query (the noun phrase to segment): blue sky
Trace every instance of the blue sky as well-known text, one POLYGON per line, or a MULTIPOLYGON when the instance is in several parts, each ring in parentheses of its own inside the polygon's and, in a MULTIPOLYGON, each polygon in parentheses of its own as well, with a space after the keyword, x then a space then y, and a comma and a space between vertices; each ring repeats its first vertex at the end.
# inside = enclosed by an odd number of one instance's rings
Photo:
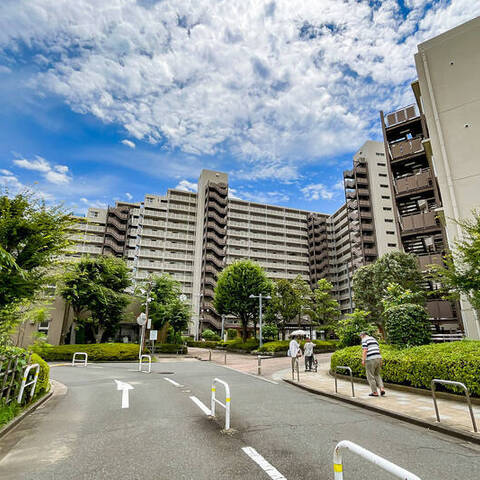
POLYGON ((1 0, 0 11, 0 182, 12 192, 30 185, 51 202, 61 202, 78 214, 90 206, 103 206, 118 199, 141 201, 146 193, 164 193, 168 187, 193 188, 202 167, 229 172, 231 192, 239 198, 332 213, 342 202, 341 172, 350 166, 352 154, 368 139, 381 139, 378 110, 391 110, 414 101, 408 84, 416 77, 413 58, 417 44, 480 14, 480 3, 463 0, 397 0, 378 1, 356 0, 199 0, 191 1, 158 0, 1 0))

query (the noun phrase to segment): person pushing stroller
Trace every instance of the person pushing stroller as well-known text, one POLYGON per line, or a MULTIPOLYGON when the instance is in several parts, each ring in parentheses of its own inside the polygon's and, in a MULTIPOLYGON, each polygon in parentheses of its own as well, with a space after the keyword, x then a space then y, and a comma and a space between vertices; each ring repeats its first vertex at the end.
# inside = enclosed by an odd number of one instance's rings
POLYGON ((304 345, 305 368, 305 372, 317 371, 317 363, 314 358, 314 344, 311 340, 308 336, 304 345))

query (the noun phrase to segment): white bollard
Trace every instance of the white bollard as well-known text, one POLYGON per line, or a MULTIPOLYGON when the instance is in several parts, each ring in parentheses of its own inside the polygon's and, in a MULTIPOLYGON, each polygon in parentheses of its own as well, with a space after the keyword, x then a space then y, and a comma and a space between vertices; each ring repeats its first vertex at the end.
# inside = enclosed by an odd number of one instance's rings
POLYGON ((40 369, 39 364, 33 364, 26 367, 23 377, 18 397, 17 398, 17 403, 21 404, 24 391, 26 387, 32 385, 30 395, 30 399, 33 398, 40 369), (30 370, 35 368, 36 370, 33 380, 28 383, 26 383, 30 370))
POLYGON ((225 418, 225 429, 227 432, 230 428, 230 407, 231 401, 229 385, 225 382, 217 378, 214 378, 211 389, 211 413, 212 417, 215 417, 215 411, 216 403, 223 407, 226 411, 225 418), (216 384, 218 383, 222 384, 225 388, 225 404, 216 399, 216 384))
POLYGON ((138 371, 140 372, 147 373, 151 373, 151 366, 152 362, 151 357, 150 355, 142 354, 140 357, 139 362, 139 366, 138 371), (143 363, 143 358, 147 358, 148 360, 148 371, 146 371, 142 369, 143 363))
MULTIPOLYGON (((75 352, 72 359, 72 366, 75 366, 76 364, 76 357, 79 355, 83 355, 84 357, 83 362, 83 366, 86 367, 87 367, 88 361, 88 354, 84 352, 75 352)), ((80 361, 82 361, 81 359, 80 361)))

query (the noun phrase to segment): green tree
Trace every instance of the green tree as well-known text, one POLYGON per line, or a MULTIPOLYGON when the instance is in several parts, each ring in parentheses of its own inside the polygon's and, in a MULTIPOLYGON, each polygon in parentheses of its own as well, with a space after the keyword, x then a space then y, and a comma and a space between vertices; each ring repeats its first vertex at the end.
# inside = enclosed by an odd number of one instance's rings
POLYGON ((301 275, 297 275, 292 282, 292 286, 296 296, 299 307, 299 311, 297 315, 298 321, 298 326, 301 327, 302 323, 303 316, 307 313, 311 320, 314 315, 313 310, 313 304, 312 291, 308 282, 303 279, 301 275))
POLYGON ((68 230, 73 223, 70 215, 58 206, 48 207, 32 193, 24 192, 10 198, 7 191, 2 191, 0 197, 0 340, 4 342, 8 341, 8 336, 20 321, 19 307, 36 301, 44 286, 50 282, 55 273, 55 267, 61 254, 69 247, 68 230))
POLYGON ((210 329, 206 329, 201 333, 202 338, 208 341, 218 341, 220 340, 220 336, 210 329))
POLYGON ((181 284, 167 274, 162 274, 164 275, 152 277, 152 287, 150 292, 149 317, 151 318, 153 327, 159 330, 168 329, 168 326, 172 327, 175 333, 179 333, 187 329, 191 316, 191 312, 189 307, 185 302, 181 300, 181 284))
POLYGON ((280 279, 275 282, 274 281, 271 295, 271 299, 268 304, 265 317, 266 322, 277 326, 282 333, 282 339, 285 340, 286 332, 286 326, 300 315, 301 305, 298 293, 295 289, 291 282, 285 279, 280 279))
POLYGON ((373 263, 369 265, 359 268, 355 273, 353 279, 353 287, 354 299, 356 307, 365 310, 369 311, 374 322, 382 328, 384 319, 383 315, 384 309, 382 302, 387 292, 388 284, 395 283, 405 289, 409 289, 413 292, 422 292, 422 284, 423 277, 417 265, 416 257, 412 254, 407 254, 399 251, 387 253, 373 263))
POLYGON ((272 340, 277 340, 279 331, 277 325, 267 324, 262 327, 262 331, 263 339, 272 341, 272 340))
POLYGON ((318 280, 318 282, 316 287, 313 292, 313 320, 318 323, 324 328, 331 329, 333 330, 336 323, 340 315, 340 308, 338 302, 332 295, 333 285, 325 279, 318 280))
POLYGON ((131 282, 128 268, 122 259, 111 256, 99 256, 93 258, 85 257, 69 265, 65 273, 60 291, 61 296, 71 305, 74 313, 74 321, 78 324, 83 325, 91 330, 96 342, 99 343, 106 332, 113 332, 123 317, 124 311, 130 301, 128 295, 124 293, 126 288, 130 286, 131 282), (87 311, 91 316, 86 316, 87 311))
POLYGON ((480 311, 480 211, 473 211, 473 219, 458 222, 462 230, 462 239, 456 241, 452 253, 445 257, 445 267, 432 265, 432 271, 437 280, 439 280, 444 289, 444 297, 457 299, 460 294, 464 294, 468 299, 475 310, 480 311))
POLYGON ((405 347, 423 345, 429 343, 431 339, 431 326, 428 314, 424 307, 425 300, 422 294, 404 289, 397 284, 390 284, 387 288, 387 293, 383 301, 384 311, 386 336, 389 343, 401 347, 405 347))
POLYGON ((356 309, 353 313, 347 314, 345 318, 339 321, 335 327, 335 331, 339 339, 339 346, 343 348, 344 347, 357 345, 361 343, 359 335, 363 330, 370 335, 374 335, 378 330, 377 326, 373 323, 369 321, 369 312, 360 309, 356 309))
POLYGON ((250 260, 239 260, 226 267, 219 275, 215 290, 214 307, 219 314, 232 315, 236 317, 240 320, 242 328, 242 336, 244 343, 247 339, 249 322, 254 322, 258 315, 259 300, 255 298, 250 298, 250 295, 267 294, 271 294, 271 282, 267 277, 262 267, 250 260))

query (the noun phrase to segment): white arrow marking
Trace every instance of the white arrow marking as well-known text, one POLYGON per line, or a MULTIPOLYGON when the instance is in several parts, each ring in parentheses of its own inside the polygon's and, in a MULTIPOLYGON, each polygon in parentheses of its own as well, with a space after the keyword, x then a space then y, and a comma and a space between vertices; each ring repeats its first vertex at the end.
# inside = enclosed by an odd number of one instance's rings
POLYGON ((115 379, 114 381, 116 382, 117 386, 117 390, 122 390, 122 407, 120 408, 129 408, 129 390, 131 390, 135 388, 133 386, 129 384, 115 379))

